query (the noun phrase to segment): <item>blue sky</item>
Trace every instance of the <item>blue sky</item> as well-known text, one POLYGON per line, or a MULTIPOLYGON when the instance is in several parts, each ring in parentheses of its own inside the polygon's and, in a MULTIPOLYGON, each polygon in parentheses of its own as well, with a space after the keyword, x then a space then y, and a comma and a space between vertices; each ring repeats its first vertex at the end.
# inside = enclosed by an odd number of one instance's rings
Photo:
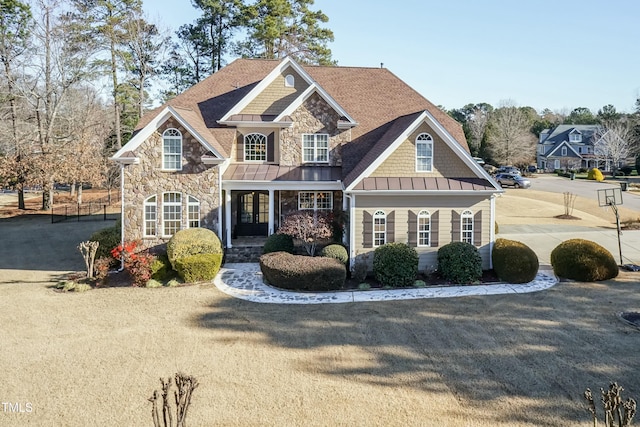
MULTIPOLYGON (((516 105, 567 112, 576 107, 588 107, 594 112, 606 104, 613 104, 618 111, 633 112, 636 98, 640 96, 640 25, 636 22, 640 16, 640 3, 635 0, 556 0, 520 1, 482 0, 435 1, 427 0, 316 0, 313 8, 322 10, 330 19, 326 26, 334 32, 335 40, 330 47, 339 65, 380 67, 380 63, 434 103, 449 108, 458 108, 470 103, 487 102, 495 106, 506 100, 512 100, 516 105)), ((175 31, 182 24, 191 22, 199 15, 188 0, 144 0, 146 9, 152 19, 175 31)))

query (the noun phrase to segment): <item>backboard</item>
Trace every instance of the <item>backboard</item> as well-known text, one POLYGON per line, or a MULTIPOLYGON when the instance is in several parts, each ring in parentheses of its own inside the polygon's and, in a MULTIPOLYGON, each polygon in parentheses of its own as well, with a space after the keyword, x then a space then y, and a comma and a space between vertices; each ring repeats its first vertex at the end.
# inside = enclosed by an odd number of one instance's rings
POLYGON ((612 188, 601 189, 597 190, 598 192, 598 198, 599 206, 601 207, 615 205, 623 205, 622 197, 621 188, 612 187, 612 188))

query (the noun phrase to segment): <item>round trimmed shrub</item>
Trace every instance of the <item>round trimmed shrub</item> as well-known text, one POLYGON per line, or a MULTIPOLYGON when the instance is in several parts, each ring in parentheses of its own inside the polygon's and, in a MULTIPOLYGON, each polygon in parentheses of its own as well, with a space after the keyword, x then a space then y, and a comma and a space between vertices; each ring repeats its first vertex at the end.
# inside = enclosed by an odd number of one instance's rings
POLYGON ((570 239, 559 244, 551 253, 550 259, 555 274, 560 277, 585 282, 607 280, 616 277, 619 272, 618 266, 613 256, 607 249, 596 243, 588 240, 580 239, 570 239))
POLYGON ((443 278, 458 284, 466 284, 476 282, 482 278, 482 259, 476 247, 471 244, 464 242, 452 242, 443 246, 437 252, 438 270, 443 278))
POLYGON ((593 168, 588 171, 587 179, 591 180, 602 181, 604 180, 604 176, 601 171, 597 168, 593 168))
POLYGON ((326 246, 322 249, 321 254, 322 257, 327 257, 336 259, 346 265, 349 258, 348 253, 345 247, 341 245, 337 244, 333 244, 326 246))
POLYGON ((533 280, 536 276, 539 266, 538 258, 534 251, 526 245, 517 241, 500 238, 495 241, 492 253, 492 259, 493 267, 500 280, 512 283, 527 283, 533 280))
POLYGON ((201 254, 190 255, 177 259, 175 268, 181 278, 187 283, 202 281, 208 281, 213 279, 220 269, 222 258, 222 254, 201 253, 201 254))
POLYGON ((167 255, 163 253, 164 254, 157 255, 152 261, 150 265, 151 271, 151 278, 158 281, 163 281, 169 277, 173 271, 167 255))
POLYGON ((373 257, 373 270, 375 278, 384 286, 398 287, 399 286, 411 286, 414 282, 418 273, 418 264, 419 258, 415 249, 403 243, 388 243, 376 248, 373 257))
POLYGON ((293 237, 287 234, 272 234, 268 236, 263 248, 263 254, 282 251, 294 254, 294 246, 293 237))
POLYGON ((190 228, 177 231, 171 238, 167 244, 167 255, 171 264, 173 269, 177 271, 176 264, 177 260, 191 255, 202 254, 223 254, 222 245, 220 240, 214 232, 208 229, 202 228, 190 228))
POLYGON ((346 266, 336 259, 323 257, 313 257, 290 254, 286 252, 273 252, 260 256, 260 265, 262 273, 267 282, 274 286, 285 289, 304 291, 324 291, 342 289, 346 278, 346 266))

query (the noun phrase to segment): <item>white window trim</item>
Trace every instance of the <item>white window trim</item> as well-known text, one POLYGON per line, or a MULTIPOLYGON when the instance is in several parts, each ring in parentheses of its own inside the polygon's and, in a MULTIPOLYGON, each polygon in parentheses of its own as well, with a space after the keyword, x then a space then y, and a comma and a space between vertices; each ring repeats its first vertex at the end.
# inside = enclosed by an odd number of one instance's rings
POLYGON ((568 150, 566 146, 562 146, 564 147, 561 147, 561 156, 567 156, 568 152, 568 150))
POLYGON ((183 138, 182 134, 178 129, 174 128, 169 128, 164 131, 162 137, 162 170, 169 171, 182 171, 182 162, 183 142, 183 138), (165 153, 165 138, 170 138, 175 139, 179 136, 179 154, 175 153, 165 153), (179 156, 178 167, 176 168, 170 168, 166 166, 166 162, 165 155, 179 156), (166 135, 173 132, 177 133, 177 135, 166 135))
POLYGON ((329 211, 333 210, 333 192, 329 191, 298 191, 298 210, 303 210, 324 211, 329 211), (327 208, 318 208, 318 194, 322 194, 329 194, 329 202, 330 206, 327 208), (311 195, 313 202, 313 208, 303 207, 301 203, 301 194, 311 195))
POLYGON ((569 134, 569 142, 582 142, 582 134, 578 132, 574 132, 569 134))
MULTIPOLYGON (((330 139, 329 134, 321 133, 323 134, 302 134, 302 159, 303 163, 323 163, 325 164, 329 163, 329 147, 330 139), (327 144, 326 151, 326 160, 318 160, 319 155, 318 154, 319 150, 318 143, 318 136, 322 136, 326 137, 327 144), (313 137, 313 160, 305 160, 305 137, 313 137)), ((325 150, 324 148, 321 150, 325 150)))
POLYGON ((284 79, 284 86, 287 87, 295 87, 295 77, 291 74, 287 74, 284 79))
POLYGON ((143 237, 153 237, 157 236, 158 232, 158 224, 157 220, 158 216, 157 199, 157 195, 152 195, 145 199, 143 206, 143 237), (153 213, 153 219, 147 219, 147 208, 153 208, 152 215, 153 213), (148 224, 153 221, 155 231, 152 233, 148 233, 148 224), (150 200, 153 199, 153 201, 150 200))
POLYGON ((246 162, 250 162, 263 163, 267 161, 268 157, 268 137, 261 133, 257 132, 253 132, 244 136, 244 140, 243 151, 244 156, 243 160, 246 162), (247 149, 248 145, 247 144, 247 139, 253 135, 261 136, 264 140, 264 159, 257 159, 259 160, 253 159, 251 160, 247 159, 248 150, 247 149))
POLYGON ((186 223, 187 228, 195 228, 200 227, 200 203, 199 199, 195 198, 194 196, 188 195, 187 198, 187 225, 186 223), (198 207, 196 212, 197 216, 197 226, 191 226, 192 219, 191 214, 190 207, 198 207))
POLYGON ((560 161, 559 159, 555 159, 554 162, 554 169, 560 169, 560 161))
POLYGON ((426 133, 421 133, 416 137, 415 144, 415 172, 432 172, 433 170, 434 146, 433 142, 433 138, 430 134, 426 133), (423 144, 431 147, 431 156, 419 156, 418 152, 419 152, 418 146, 423 144), (430 159, 430 161, 428 169, 421 169, 419 159, 423 159, 430 159), (424 137, 426 139, 420 139, 424 137))
POLYGON ((474 226, 475 228, 474 220, 474 216, 472 210, 466 210, 462 212, 460 219, 460 238, 461 242, 466 242, 474 245, 474 226), (465 220, 469 220, 471 227, 469 231, 464 229, 465 224, 465 220), (469 239, 465 241, 465 234, 469 235, 469 239))
POLYGON ((182 205, 183 197, 182 193, 178 192, 172 192, 170 191, 162 193, 162 227, 161 232, 163 237, 170 237, 174 234, 169 234, 165 233, 165 226, 167 221, 166 216, 165 210, 165 206, 179 206, 179 218, 176 220, 169 220, 172 221, 178 221, 178 227, 176 231, 178 231, 182 229, 183 216, 182 212, 183 210, 182 205), (165 194, 178 194, 180 198, 180 202, 165 202, 165 194))
POLYGON ((377 210, 373 215, 372 222, 372 239, 373 247, 378 247, 384 245, 387 241, 387 216, 385 212, 381 210, 377 210), (376 231, 376 219, 380 219, 384 221, 382 224, 385 228, 381 231, 376 231), (381 233, 383 244, 377 244, 378 238, 377 238, 381 233))
POLYGON ((417 219, 417 247, 430 247, 431 243, 431 216, 429 211, 425 210, 421 210, 418 214, 417 219), (420 229, 420 220, 425 218, 429 221, 427 223, 428 227, 428 231, 425 232, 420 229), (426 232, 427 244, 421 244, 421 236, 425 234, 426 232))

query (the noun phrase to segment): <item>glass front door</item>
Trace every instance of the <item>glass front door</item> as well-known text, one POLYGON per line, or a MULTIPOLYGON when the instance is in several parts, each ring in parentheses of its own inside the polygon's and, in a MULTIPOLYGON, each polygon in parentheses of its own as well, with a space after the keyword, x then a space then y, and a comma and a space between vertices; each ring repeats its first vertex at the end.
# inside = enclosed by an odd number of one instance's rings
POLYGON ((237 194, 236 198, 238 207, 237 212, 236 236, 266 236, 268 229, 269 207, 268 191, 254 191, 252 192, 242 192, 237 194))

